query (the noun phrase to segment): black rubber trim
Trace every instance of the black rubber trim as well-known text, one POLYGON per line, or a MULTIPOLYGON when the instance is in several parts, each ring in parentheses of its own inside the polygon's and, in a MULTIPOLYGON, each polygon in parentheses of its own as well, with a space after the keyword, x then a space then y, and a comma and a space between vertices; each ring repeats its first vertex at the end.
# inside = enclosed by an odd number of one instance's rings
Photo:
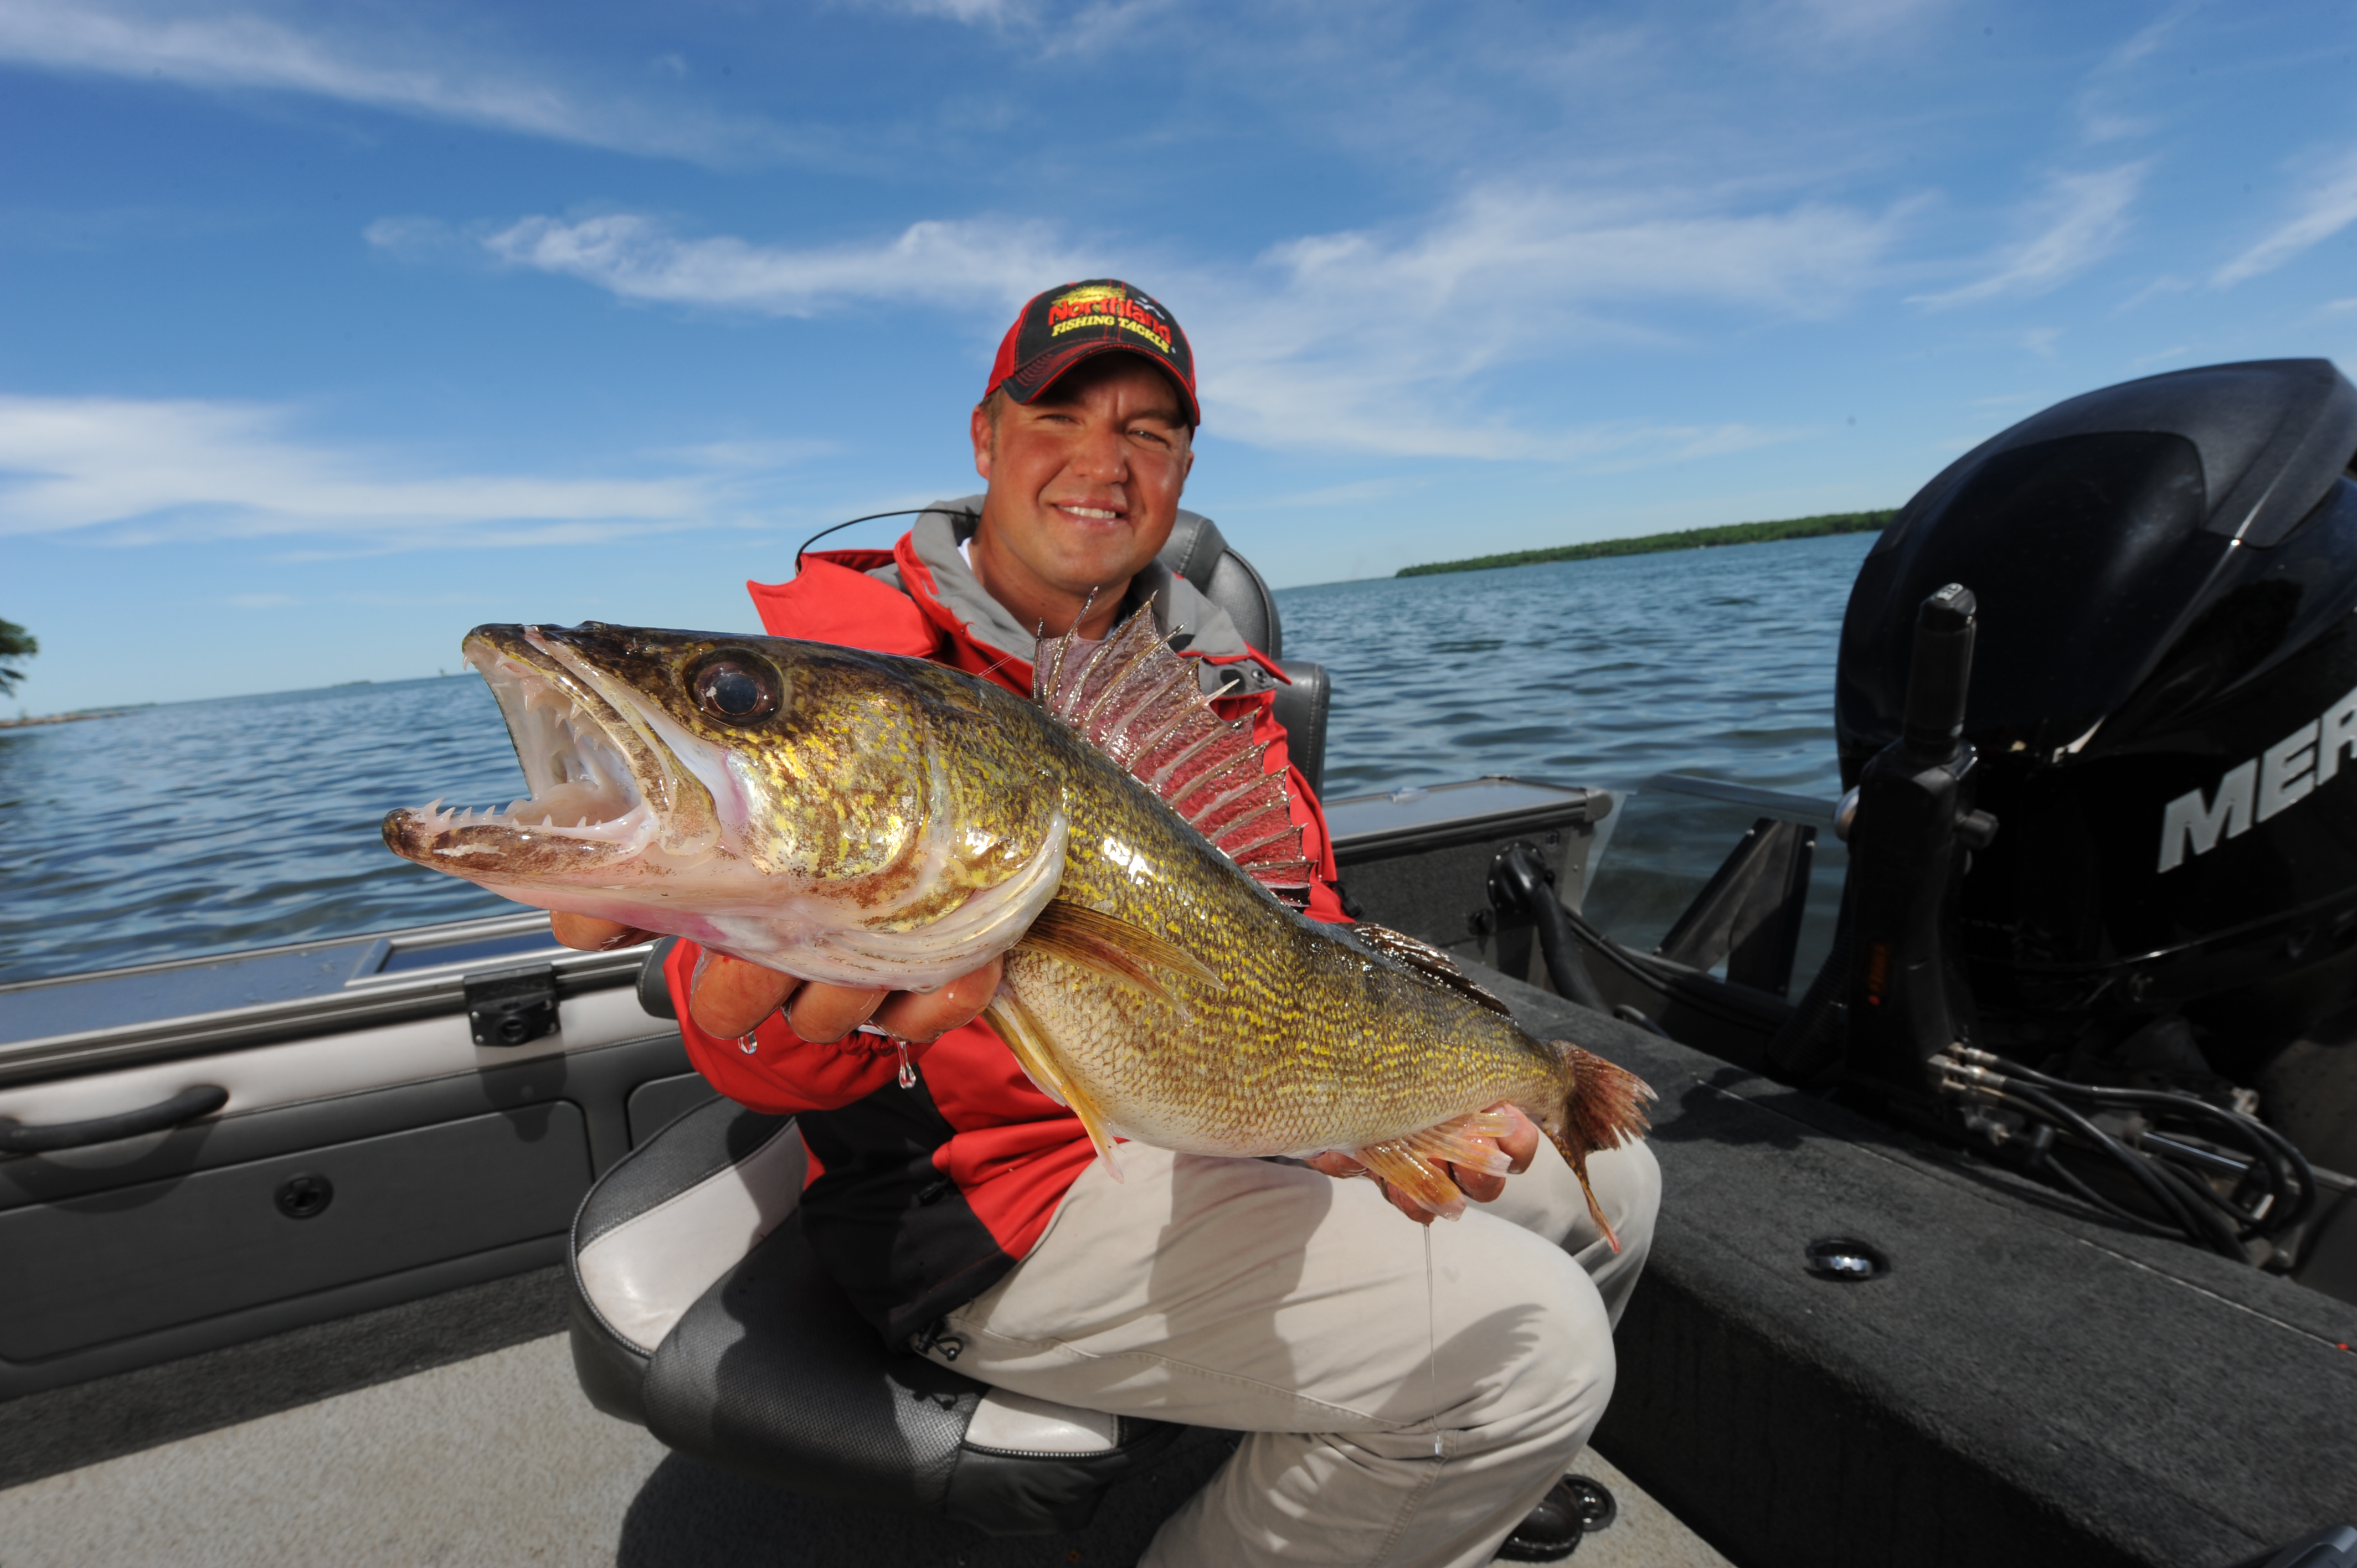
POLYGON ((229 1100, 229 1090, 216 1085, 200 1085, 188 1088, 165 1101, 137 1110, 71 1122, 28 1126, 0 1117, 0 1154, 36 1154, 70 1149, 106 1143, 166 1130, 219 1111, 229 1100))
POLYGON ((643 1426, 647 1423, 644 1381, 651 1358, 619 1336, 587 1300, 576 1273, 572 1273, 567 1338, 578 1382, 592 1405, 606 1414, 643 1426))

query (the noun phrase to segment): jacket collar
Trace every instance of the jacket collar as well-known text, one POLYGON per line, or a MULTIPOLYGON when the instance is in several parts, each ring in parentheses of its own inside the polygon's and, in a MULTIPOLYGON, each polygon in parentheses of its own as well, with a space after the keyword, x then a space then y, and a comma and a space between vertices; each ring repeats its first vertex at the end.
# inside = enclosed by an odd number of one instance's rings
MULTIPOLYGON (((916 521, 902 546, 900 585, 939 619, 945 616, 969 640, 1028 668, 1037 644, 1037 630, 1020 626, 1011 612, 983 590, 960 549, 977 527, 984 497, 976 495, 931 504, 916 521), (906 569, 911 555, 922 575, 906 569)), ((1157 560, 1148 564, 1133 580, 1121 610, 1124 618, 1146 602, 1156 627, 1178 650, 1223 666, 1217 679, 1205 670, 1207 686, 1242 679, 1244 692, 1271 688, 1275 684, 1223 610, 1157 560)))

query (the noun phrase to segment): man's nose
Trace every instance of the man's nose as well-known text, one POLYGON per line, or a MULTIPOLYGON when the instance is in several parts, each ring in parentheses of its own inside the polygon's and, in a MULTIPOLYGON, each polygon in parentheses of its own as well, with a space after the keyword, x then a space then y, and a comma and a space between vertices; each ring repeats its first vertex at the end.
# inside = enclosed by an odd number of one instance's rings
POLYGON ((1118 426, 1104 426, 1090 430, 1084 434, 1072 456, 1071 467, 1076 476, 1092 480, 1114 481, 1125 478, 1127 452, 1118 426))

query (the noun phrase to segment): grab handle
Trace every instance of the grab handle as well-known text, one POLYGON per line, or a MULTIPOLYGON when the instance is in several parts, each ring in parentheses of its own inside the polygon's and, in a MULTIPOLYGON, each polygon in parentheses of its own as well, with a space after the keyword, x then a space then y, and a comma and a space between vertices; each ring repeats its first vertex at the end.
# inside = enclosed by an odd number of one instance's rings
POLYGON ((229 1092, 220 1086, 199 1085, 183 1090, 166 1101, 133 1111, 78 1122, 28 1126, 0 1117, 0 1154, 29 1154, 64 1150, 118 1140, 170 1128, 216 1112, 228 1101, 229 1092))

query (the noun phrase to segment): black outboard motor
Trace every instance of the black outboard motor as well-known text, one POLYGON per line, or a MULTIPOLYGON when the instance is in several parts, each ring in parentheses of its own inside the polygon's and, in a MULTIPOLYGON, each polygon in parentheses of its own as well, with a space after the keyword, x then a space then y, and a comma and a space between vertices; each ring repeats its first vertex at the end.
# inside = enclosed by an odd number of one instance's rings
POLYGON ((1960 735, 1979 807, 2003 825, 1956 883, 1955 935, 1984 1045, 2029 1062, 2105 1063, 2132 1080, 2222 1097, 2309 1026, 2357 1000, 2357 392, 2328 360, 2257 361, 2180 371, 2081 395, 2023 422, 1964 456, 1914 498, 1866 558, 1848 604, 1839 655, 1835 720, 1846 787, 1906 731, 1909 676, 1925 599, 1953 583, 1977 597, 1977 636, 1960 735))

